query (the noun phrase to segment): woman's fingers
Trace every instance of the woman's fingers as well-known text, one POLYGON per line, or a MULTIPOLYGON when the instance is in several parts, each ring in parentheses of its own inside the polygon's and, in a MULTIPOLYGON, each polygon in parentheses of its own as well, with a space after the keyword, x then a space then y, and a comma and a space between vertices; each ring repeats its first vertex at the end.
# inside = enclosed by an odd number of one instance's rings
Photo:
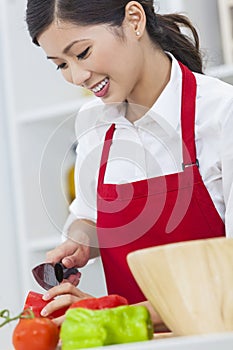
POLYGON ((81 245, 77 245, 75 250, 71 255, 67 256, 67 255, 62 259, 62 263, 68 268, 77 267, 82 267, 86 265, 89 259, 90 255, 90 247, 88 246, 81 245))
POLYGON ((59 285, 52 288, 44 294, 43 299, 45 300, 49 300, 54 298, 65 294, 69 294, 82 297, 82 296, 86 294, 82 292, 78 289, 72 284, 68 282, 66 282, 59 284, 59 285))
POLYGON ((44 317, 46 317, 55 311, 56 311, 62 308, 70 306, 73 303, 77 301, 77 297, 67 294, 68 295, 64 295, 52 301, 45 306, 46 307, 41 310, 41 315, 44 317))
POLYGON ((56 263, 60 261, 68 268, 77 267, 81 267, 85 266, 89 259, 90 255, 90 247, 77 243, 70 239, 65 240, 61 245, 50 251, 46 253, 46 262, 56 263))
POLYGON ((43 316, 47 316, 55 311, 68 306, 77 301, 82 299, 91 298, 92 296, 88 294, 83 292, 77 288, 72 284, 68 282, 64 282, 66 283, 62 283, 58 286, 51 288, 48 292, 47 291, 43 297, 44 300, 52 300, 51 302, 46 305, 44 309, 42 309, 41 314, 43 316))
POLYGON ((69 239, 68 239, 60 245, 54 249, 46 253, 46 262, 51 262, 55 263, 60 261, 65 257, 71 255, 77 250, 78 246, 78 244, 69 239))
POLYGON ((94 237, 96 237, 96 226, 93 222, 79 219, 74 221, 69 228, 69 238, 59 246, 52 250, 47 253, 46 262, 52 263, 56 263, 61 261, 67 268, 78 267, 82 267, 86 265, 90 257, 90 246, 96 247, 97 242, 94 243, 94 237))

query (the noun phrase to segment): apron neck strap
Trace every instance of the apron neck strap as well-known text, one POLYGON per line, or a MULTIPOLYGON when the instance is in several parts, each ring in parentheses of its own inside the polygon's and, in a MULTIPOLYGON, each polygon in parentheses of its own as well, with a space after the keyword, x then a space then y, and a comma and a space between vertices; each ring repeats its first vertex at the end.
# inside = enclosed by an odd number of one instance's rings
POLYGON ((106 170, 107 163, 108 161, 111 144, 112 144, 113 136, 115 129, 115 124, 112 124, 108 130, 107 131, 105 137, 103 148, 101 159, 99 174, 99 183, 103 183, 106 170))
POLYGON ((196 80, 194 74, 185 66, 180 62, 179 63, 182 73, 182 89, 181 112, 181 122, 182 136, 183 144, 182 142, 183 154, 183 168, 190 165, 197 164, 196 154, 195 137, 195 116, 196 94, 196 80))

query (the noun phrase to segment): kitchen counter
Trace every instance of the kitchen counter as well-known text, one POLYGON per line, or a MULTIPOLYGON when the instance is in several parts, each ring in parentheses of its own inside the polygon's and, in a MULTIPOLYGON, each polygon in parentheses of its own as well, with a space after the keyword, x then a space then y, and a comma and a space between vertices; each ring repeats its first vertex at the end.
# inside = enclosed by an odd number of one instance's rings
POLYGON ((169 336, 168 338, 158 339, 154 339, 150 341, 141 342, 118 345, 114 345, 102 347, 94 348, 96 350, 153 350, 215 350, 233 350, 233 332, 228 333, 223 333, 207 335, 189 336, 181 337, 169 336))
MULTIPOLYGON (((170 335, 168 337, 165 335, 155 335, 155 339, 149 341, 134 343, 107 346, 101 347, 95 347, 88 350, 233 350, 233 331, 228 333, 222 333, 205 335, 191 336, 183 336, 177 337, 170 335)), ((60 347, 57 349, 60 350, 60 347)))

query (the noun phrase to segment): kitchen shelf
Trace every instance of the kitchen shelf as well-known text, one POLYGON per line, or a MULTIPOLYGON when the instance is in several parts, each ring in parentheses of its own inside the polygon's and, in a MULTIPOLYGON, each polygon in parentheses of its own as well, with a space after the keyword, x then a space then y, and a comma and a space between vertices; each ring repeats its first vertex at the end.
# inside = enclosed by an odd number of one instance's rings
POLYGON ((47 231, 46 234, 47 235, 50 237, 42 239, 40 238, 32 240, 28 245, 28 247, 29 251, 34 252, 46 251, 52 249, 62 243, 62 238, 61 236, 57 237, 52 237, 55 236, 54 233, 50 234, 47 231))
POLYGON ((90 95, 89 97, 82 97, 77 98, 77 100, 66 103, 60 103, 54 106, 52 106, 41 108, 38 109, 20 113, 18 118, 17 121, 18 124, 28 124, 40 122, 44 122, 51 119, 55 119, 64 118, 64 116, 68 116, 74 114, 76 114, 80 108, 83 104, 90 101, 94 99, 94 97, 90 95))

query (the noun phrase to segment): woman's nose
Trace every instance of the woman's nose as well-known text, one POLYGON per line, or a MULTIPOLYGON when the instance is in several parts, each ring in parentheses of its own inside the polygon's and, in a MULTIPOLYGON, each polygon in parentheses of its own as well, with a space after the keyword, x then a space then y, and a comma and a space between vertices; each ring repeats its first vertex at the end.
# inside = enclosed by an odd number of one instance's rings
POLYGON ((77 67, 77 64, 76 66, 71 68, 70 75, 70 79, 72 84, 79 86, 84 86, 86 81, 90 78, 91 74, 90 71, 87 70, 80 67, 77 67))

